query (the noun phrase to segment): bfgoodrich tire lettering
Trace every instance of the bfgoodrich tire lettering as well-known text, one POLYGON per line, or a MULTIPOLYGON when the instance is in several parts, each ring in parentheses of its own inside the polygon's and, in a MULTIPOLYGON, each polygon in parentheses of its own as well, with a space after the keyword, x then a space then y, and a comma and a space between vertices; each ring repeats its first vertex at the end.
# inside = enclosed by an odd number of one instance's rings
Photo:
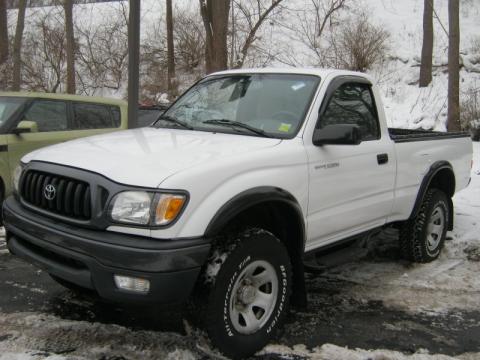
POLYGON ((437 189, 429 189, 426 193, 419 210, 415 217, 406 221, 400 229, 400 246, 403 257, 414 262, 426 263, 435 260, 439 255, 444 245, 448 224, 449 214, 452 209, 450 209, 449 202, 446 194, 437 189))
POLYGON ((291 288, 291 267, 289 258, 286 248, 273 234, 261 229, 251 229, 240 234, 234 242, 228 246, 228 251, 207 294, 203 299, 207 301, 205 308, 204 325, 214 346, 227 356, 234 358, 242 358, 253 354, 264 346, 276 335, 284 320, 289 304, 289 299, 291 288))

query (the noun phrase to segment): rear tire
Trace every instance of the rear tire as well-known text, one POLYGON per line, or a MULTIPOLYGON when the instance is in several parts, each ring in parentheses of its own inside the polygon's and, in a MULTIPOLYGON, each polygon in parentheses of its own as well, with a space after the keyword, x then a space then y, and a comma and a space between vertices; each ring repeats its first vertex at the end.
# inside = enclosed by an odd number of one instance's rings
POLYGON ((452 210, 449 205, 449 201, 445 193, 436 189, 428 189, 422 202, 420 209, 415 217, 406 221, 400 228, 400 248, 404 258, 414 262, 425 263, 433 261, 439 256, 444 244, 448 227, 449 215, 452 210))
POLYGON ((220 245, 222 250, 216 249, 209 263, 200 279, 195 296, 195 311, 200 312, 200 325, 206 330, 213 345, 227 356, 235 359, 250 356, 262 348, 277 335, 288 311, 291 288, 291 266, 287 249, 273 234, 261 229, 249 229, 225 244, 220 245))

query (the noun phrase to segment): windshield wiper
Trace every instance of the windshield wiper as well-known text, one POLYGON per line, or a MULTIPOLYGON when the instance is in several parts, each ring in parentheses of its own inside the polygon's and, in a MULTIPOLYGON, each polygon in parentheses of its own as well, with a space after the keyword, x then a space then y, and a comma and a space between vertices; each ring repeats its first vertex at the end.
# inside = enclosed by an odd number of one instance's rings
POLYGON ((261 136, 270 138, 271 136, 267 134, 264 130, 256 128, 244 123, 236 121, 225 119, 213 119, 211 120, 207 120, 202 122, 205 124, 210 124, 242 128, 248 130, 261 136))
POLYGON ((193 129, 195 128, 190 125, 169 115, 162 115, 156 120, 163 120, 174 123, 180 125, 180 126, 190 130, 195 130, 193 129))

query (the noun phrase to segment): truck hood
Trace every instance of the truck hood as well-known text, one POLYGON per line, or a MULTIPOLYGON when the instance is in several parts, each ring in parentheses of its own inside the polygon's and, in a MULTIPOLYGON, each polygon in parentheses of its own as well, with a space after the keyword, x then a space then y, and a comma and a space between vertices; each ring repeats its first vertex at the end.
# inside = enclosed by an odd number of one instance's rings
POLYGON ((208 162, 214 162, 221 158, 237 156, 244 156, 259 150, 279 144, 282 140, 251 136, 171 129, 140 128, 84 138, 47 147, 33 152, 25 156, 22 161, 26 163, 33 161, 42 161, 79 168, 98 173, 110 179, 123 184, 146 187, 156 187, 168 177, 180 171, 208 162))

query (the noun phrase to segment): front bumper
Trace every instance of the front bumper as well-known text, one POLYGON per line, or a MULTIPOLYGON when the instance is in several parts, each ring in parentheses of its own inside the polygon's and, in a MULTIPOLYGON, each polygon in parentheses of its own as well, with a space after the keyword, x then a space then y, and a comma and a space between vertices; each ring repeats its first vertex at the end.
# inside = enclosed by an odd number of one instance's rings
POLYGON ((7 244, 11 253, 18 256, 60 278, 85 288, 94 290, 103 298, 114 301, 126 302, 151 302, 164 303, 181 302, 187 299, 193 289, 202 265, 206 261, 210 248, 209 240, 203 238, 162 240, 81 228, 61 223, 25 209, 14 197, 10 197, 4 202, 3 209, 4 222, 7 233, 7 244), (143 278, 150 280, 150 290, 146 295, 118 289, 114 282, 113 274, 143 278))

